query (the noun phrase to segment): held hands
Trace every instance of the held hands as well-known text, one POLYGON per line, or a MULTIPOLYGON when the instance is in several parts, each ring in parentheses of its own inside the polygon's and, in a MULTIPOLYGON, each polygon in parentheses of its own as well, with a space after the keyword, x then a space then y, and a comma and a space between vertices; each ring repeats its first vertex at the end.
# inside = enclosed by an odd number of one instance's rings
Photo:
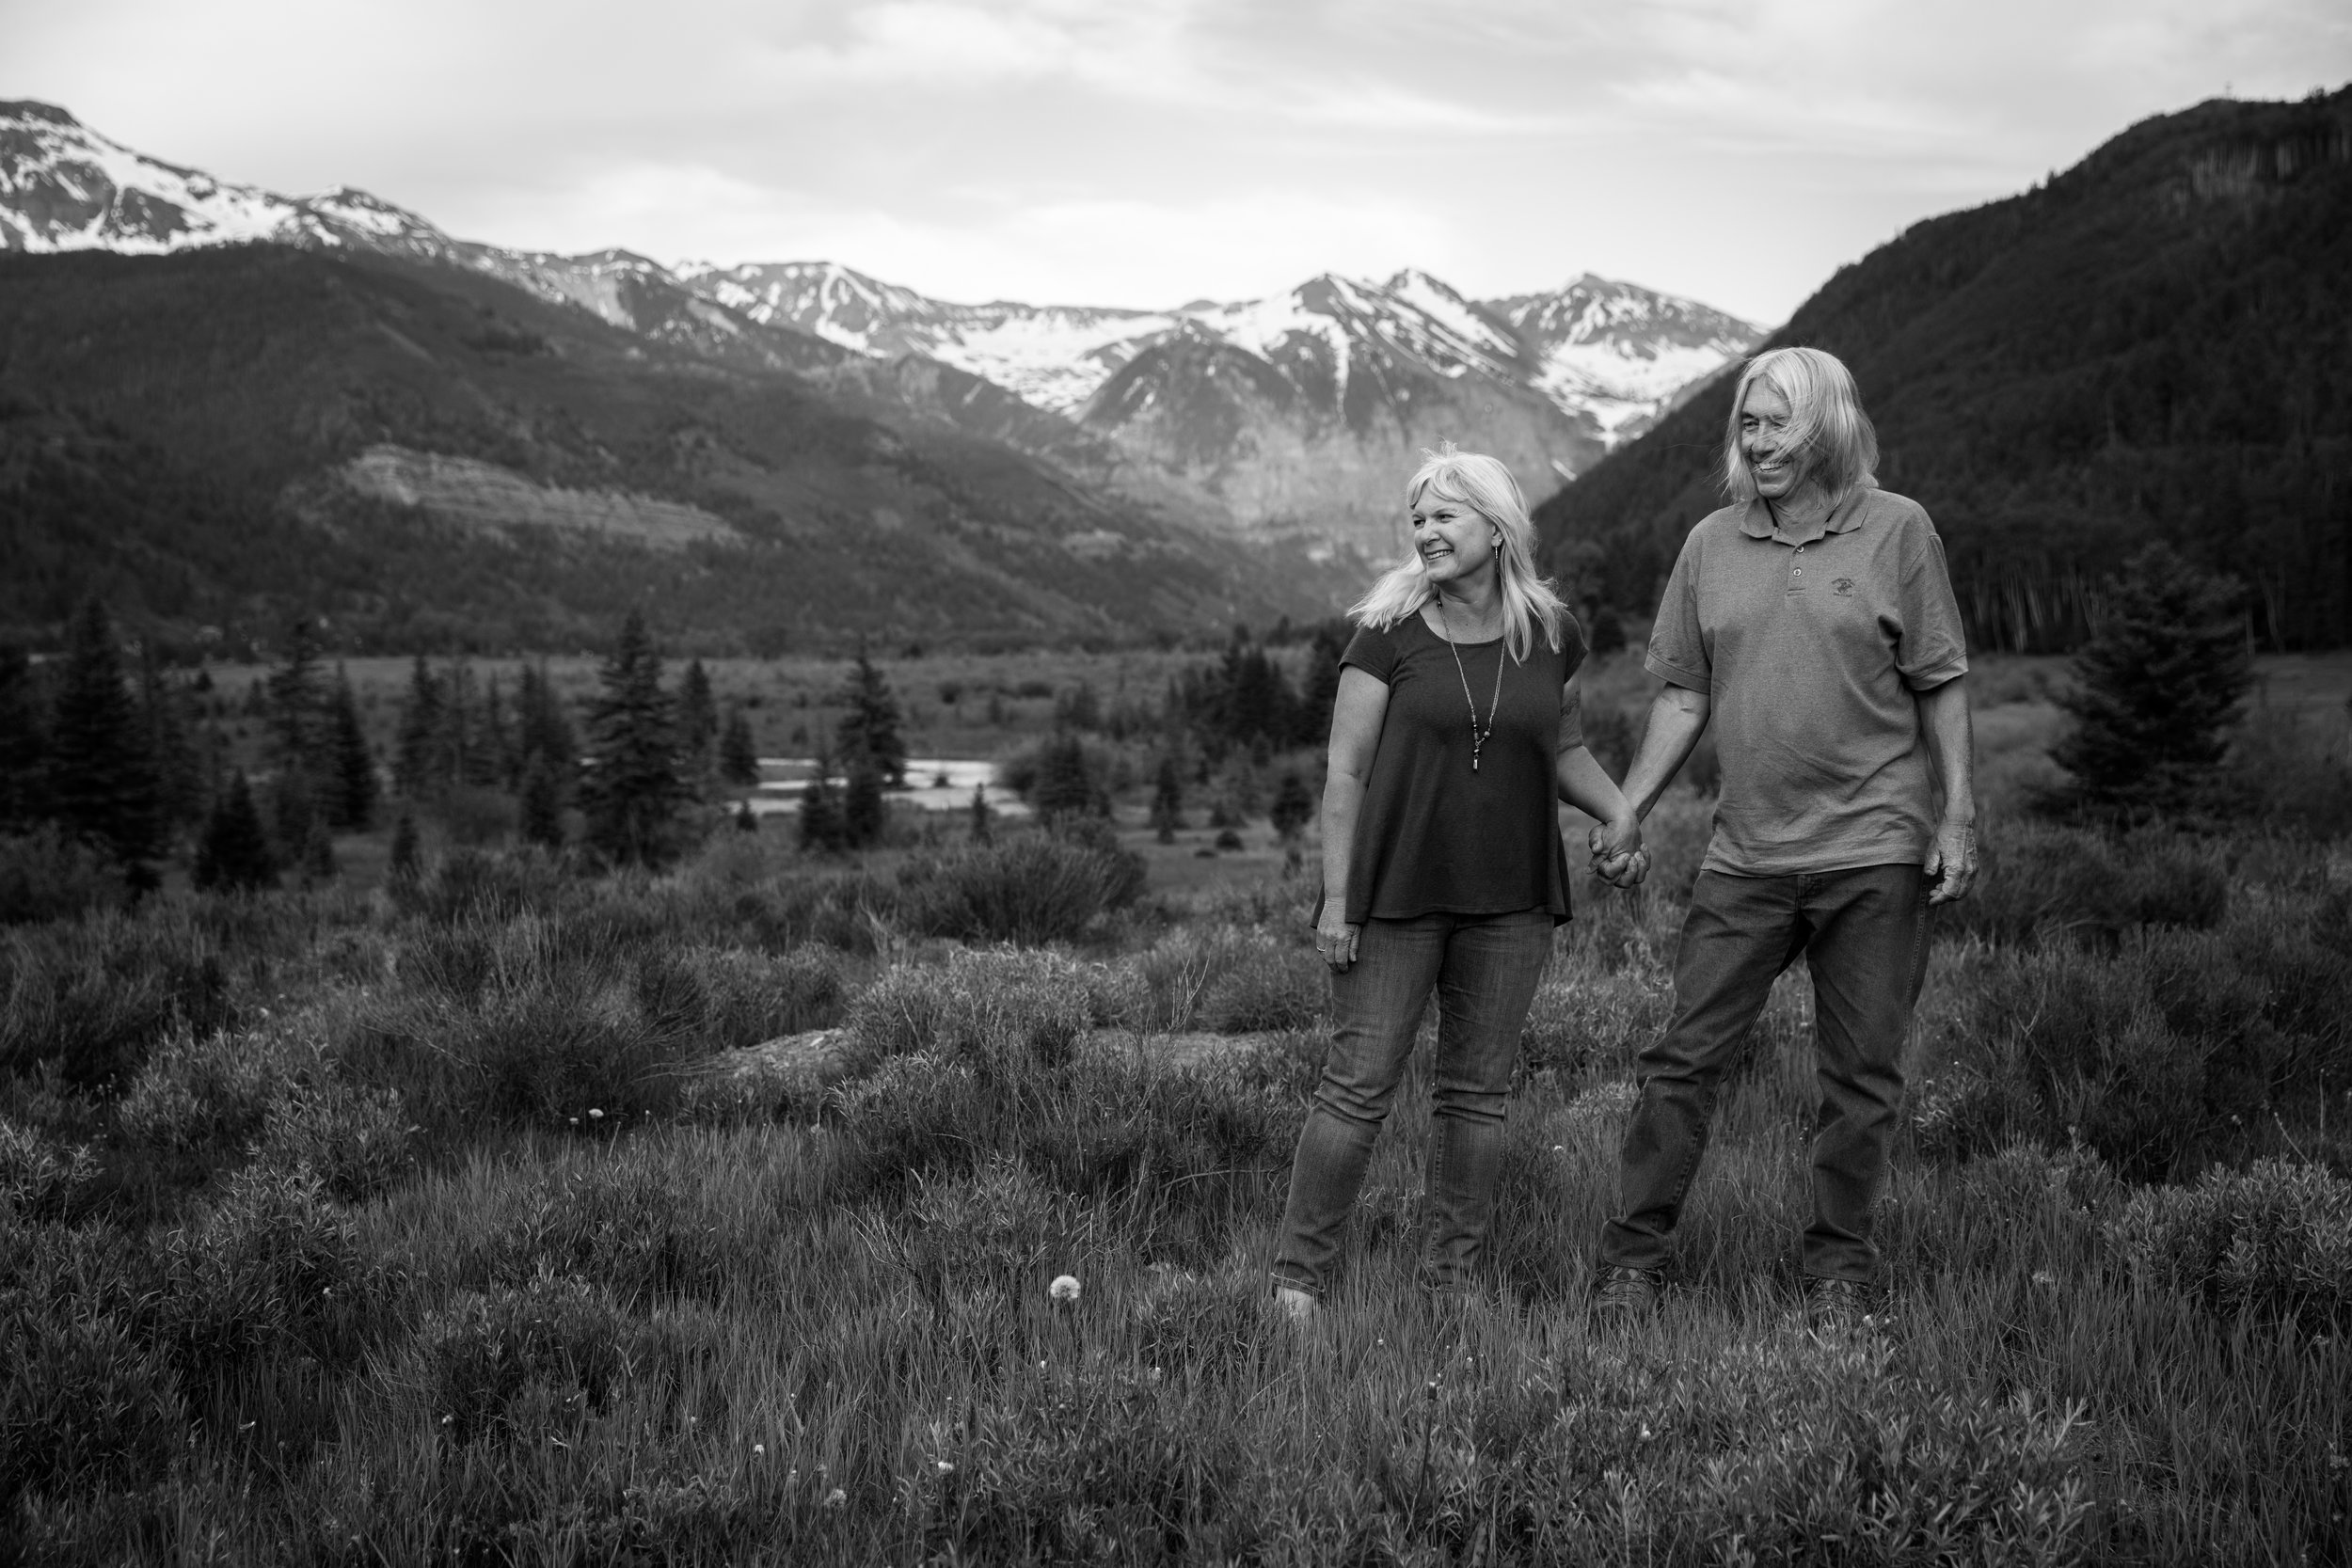
POLYGON ((1975 829, 1970 825, 1947 822, 1940 825, 1924 867, 1931 887, 1928 900, 1931 906, 1959 900, 1968 894, 1979 870, 1979 855, 1975 829))
POLYGON ((1644 847, 1638 820, 1629 814, 1594 827, 1588 836, 1594 872, 1615 888, 1629 889, 1643 881, 1650 865, 1650 853, 1644 847))
POLYGON ((1358 942, 1361 927, 1345 922, 1343 906, 1339 900, 1327 900, 1318 922, 1315 940, 1318 953, 1335 973, 1343 973, 1352 966, 1358 953, 1358 942))

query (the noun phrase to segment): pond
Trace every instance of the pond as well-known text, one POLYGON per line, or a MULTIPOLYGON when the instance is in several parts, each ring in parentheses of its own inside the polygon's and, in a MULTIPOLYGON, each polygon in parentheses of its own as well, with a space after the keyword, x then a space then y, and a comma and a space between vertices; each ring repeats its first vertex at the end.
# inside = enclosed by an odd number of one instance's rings
MULTIPOLYGON (((1029 815, 1028 804, 997 784, 997 764, 986 759, 912 758, 907 762, 906 787, 888 791, 888 800, 927 811, 948 812, 969 810, 975 790, 984 790, 991 808, 1007 817, 1029 815)), ((757 815, 798 814, 801 792, 815 770, 815 758, 760 758, 762 781, 751 797, 752 809, 757 815)), ((838 785, 845 782, 837 773, 833 780, 838 785)))

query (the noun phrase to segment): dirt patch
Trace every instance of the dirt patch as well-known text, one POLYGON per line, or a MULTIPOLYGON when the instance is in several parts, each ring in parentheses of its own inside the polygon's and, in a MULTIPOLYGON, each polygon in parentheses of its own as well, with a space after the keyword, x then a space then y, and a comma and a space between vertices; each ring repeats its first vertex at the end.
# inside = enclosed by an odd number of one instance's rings
POLYGON ((692 505, 618 491, 574 490, 541 484, 498 465, 386 445, 373 446, 341 468, 342 483, 361 495, 428 512, 503 538, 514 526, 533 527, 628 540, 657 549, 681 549, 695 542, 742 544, 742 536, 723 519, 692 505))

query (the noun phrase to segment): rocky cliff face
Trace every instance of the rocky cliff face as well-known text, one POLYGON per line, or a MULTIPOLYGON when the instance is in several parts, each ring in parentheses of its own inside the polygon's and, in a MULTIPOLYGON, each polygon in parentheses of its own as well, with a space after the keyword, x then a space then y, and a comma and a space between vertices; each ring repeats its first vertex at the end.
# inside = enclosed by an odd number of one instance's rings
POLYGON ((1319 552, 1377 562, 1401 550, 1402 484, 1427 450, 1446 441, 1496 456, 1512 468, 1532 499, 1543 497, 1604 451, 1603 432, 1590 418, 1566 414, 1519 377, 1518 348, 1504 330, 1467 307, 1457 313, 1428 309, 1400 290, 1326 276, 1277 300, 1222 309, 1150 345, 1107 381, 1084 410, 1083 422, 1217 497, 1244 526, 1263 534, 1302 538, 1319 552))

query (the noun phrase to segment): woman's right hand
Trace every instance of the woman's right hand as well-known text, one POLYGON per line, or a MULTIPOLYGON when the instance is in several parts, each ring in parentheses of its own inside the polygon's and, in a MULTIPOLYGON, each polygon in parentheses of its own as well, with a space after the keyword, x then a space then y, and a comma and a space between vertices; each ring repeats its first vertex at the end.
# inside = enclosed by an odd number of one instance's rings
POLYGON ((1343 973, 1351 967, 1357 956, 1360 926, 1345 922, 1343 905, 1336 901, 1327 901, 1316 929, 1316 943, 1319 954, 1335 973, 1343 973))

